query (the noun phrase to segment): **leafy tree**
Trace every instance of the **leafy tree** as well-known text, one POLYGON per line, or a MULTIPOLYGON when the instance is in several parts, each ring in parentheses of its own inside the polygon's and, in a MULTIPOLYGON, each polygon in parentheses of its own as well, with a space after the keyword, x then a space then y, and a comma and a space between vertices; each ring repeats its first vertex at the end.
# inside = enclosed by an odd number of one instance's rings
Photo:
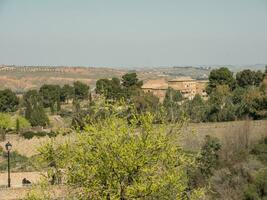
POLYGON ((254 84, 257 86, 259 86, 262 82, 264 78, 264 73, 261 72, 263 71, 257 70, 259 71, 255 72, 255 76, 254 80, 255 78, 254 84))
POLYGON ((145 93, 143 92, 139 94, 141 95, 134 96, 132 102, 133 100, 134 107, 137 109, 138 113, 146 112, 150 111, 149 112, 155 113, 159 106, 159 99, 151 93, 145 93))
POLYGON ((177 120, 181 114, 180 104, 183 99, 183 97, 180 91, 175 90, 172 88, 168 88, 166 92, 165 97, 163 103, 164 109, 165 107, 165 111, 167 114, 167 119, 170 121, 177 121, 177 120))
POLYGON ((151 114, 137 115, 130 122, 125 118, 120 118, 115 113, 104 120, 98 122, 90 125, 86 125, 84 133, 79 134, 73 143, 68 143, 57 146, 53 151, 45 147, 41 150, 40 155, 50 159, 50 155, 57 155, 58 159, 51 160, 58 160, 57 164, 58 168, 62 168, 67 179, 66 183, 75 188, 79 188, 79 193, 76 193, 76 197, 82 199, 168 199, 199 199, 202 191, 198 189, 188 191, 188 178, 186 170, 189 165, 191 166, 194 162, 193 156, 185 152, 177 143, 177 129, 163 124, 156 127, 153 126, 153 117, 151 114))
POLYGON ((221 148, 221 145, 218 138, 217 138, 207 135, 205 138, 205 140, 203 146, 202 146, 200 155, 198 158, 198 163, 202 174, 207 178, 213 175, 213 171, 215 170, 219 163, 219 152, 221 148))
POLYGON ((60 93, 60 101, 62 102, 66 102, 67 100, 67 102, 74 97, 74 87, 67 84, 66 84, 61 88, 60 93))
POLYGON ((0 140, 4 140, 5 139, 5 135, 7 131, 13 128, 14 128, 12 121, 12 119, 10 115, 5 113, 0 113, 0 140))
POLYGON ((24 94, 23 98, 26 109, 25 112, 25 118, 30 122, 32 126, 46 126, 50 123, 49 122, 48 118, 45 112, 43 107, 43 103, 42 99, 37 90, 29 90, 24 94))
POLYGON ((128 73, 122 76, 122 83, 124 96, 126 99, 130 99, 133 96, 138 95, 139 91, 140 91, 143 84, 143 82, 138 80, 137 75, 136 73, 128 73))
POLYGON ((236 74, 236 78, 237 84, 241 87, 255 86, 259 86, 263 79, 263 73, 260 71, 254 72, 256 71, 252 71, 249 69, 248 69, 241 71, 236 74))
POLYGON ((226 85, 232 90, 235 88, 236 84, 236 82, 233 76, 233 74, 228 68, 224 67, 217 69, 213 69, 210 73, 209 78, 209 82, 207 88, 207 93, 209 94, 219 85, 226 85))
POLYGON ((19 100, 15 93, 13 92, 9 89, 4 89, 6 90, 0 90, 0 112, 13 112, 17 110, 18 109, 19 101, 19 100))
POLYGON ((74 85, 74 96, 75 100, 83 100, 88 98, 89 96, 89 91, 90 87, 87 85, 79 81, 75 81, 77 82, 74 82, 73 87, 74 85))
POLYGON ((109 90, 110 86, 110 80, 108 79, 100 79, 96 81, 96 88, 95 90, 97 94, 105 94, 103 95, 108 96, 107 94, 109 90))
POLYGON ((215 171, 219 166, 219 153, 221 149, 221 145, 219 140, 218 138, 207 135, 206 135, 202 146, 200 152, 199 156, 198 154, 196 165, 197 163, 197 168, 193 168, 193 170, 189 168, 190 181, 190 185, 193 189, 194 188, 207 185, 208 181, 215 171))
POLYGON ((210 97, 207 103, 208 106, 206 112, 206 117, 205 117, 207 121, 231 121, 235 119, 235 107, 232 101, 232 95, 228 86, 226 85, 218 85, 213 91, 210 95, 210 97))
POLYGON ((133 87, 135 86, 140 88, 143 84, 143 82, 138 80, 137 75, 136 73, 126 73, 126 74, 122 76, 122 85, 127 88, 133 87))
POLYGON ((58 85, 48 85, 46 84, 42 86, 41 87, 39 91, 39 92, 42 98, 44 107, 50 107, 51 111, 51 113, 53 113, 60 110, 60 86, 58 85))
MULTIPOLYGON (((246 89, 242 95, 239 104, 237 104, 237 108, 236 113, 239 118, 252 118, 256 119, 260 117, 258 112, 262 109, 264 108, 262 107, 261 106, 261 101, 260 103, 262 96, 260 95, 262 95, 259 89, 260 88, 256 88, 250 87, 246 89)), ((264 102, 262 102, 263 104, 264 107, 264 102)))
POLYGON ((107 99, 117 100, 121 98, 122 98, 123 94, 121 86, 120 81, 119 79, 114 77, 114 78, 110 79, 112 80, 106 79, 99 79, 96 83, 96 93, 104 95, 107 99))
POLYGON ((184 110, 185 108, 185 113, 187 114, 190 119, 190 121, 195 122, 202 122, 206 120, 205 113, 207 108, 206 103, 201 97, 201 96, 197 94, 192 100, 187 100, 183 105, 184 110))
POLYGON ((25 118, 21 116, 18 116, 16 119, 16 130, 18 134, 20 131, 21 130, 26 129, 31 127, 31 125, 29 121, 25 118))
POLYGON ((182 101, 183 99, 183 97, 180 91, 174 90, 174 89, 169 87, 166 92, 166 93, 163 104, 166 107, 171 106, 171 104, 177 104, 177 103, 182 101))

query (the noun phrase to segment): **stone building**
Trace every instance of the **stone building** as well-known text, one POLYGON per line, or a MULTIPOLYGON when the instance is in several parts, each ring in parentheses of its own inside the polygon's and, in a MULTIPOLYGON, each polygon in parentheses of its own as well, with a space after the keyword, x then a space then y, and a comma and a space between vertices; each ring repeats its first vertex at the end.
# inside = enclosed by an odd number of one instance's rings
POLYGON ((158 97, 160 101, 160 102, 164 102, 163 101, 165 97, 166 91, 168 88, 168 84, 165 79, 158 79, 154 80, 149 80, 143 84, 142 88, 144 92, 152 92, 153 94, 154 95, 158 97))
POLYGON ((202 97, 206 97, 207 95, 205 89, 208 82, 207 80, 197 80, 193 79, 190 77, 177 77, 177 78, 169 80, 161 79, 152 80, 148 80, 142 87, 143 91, 146 92, 151 92, 156 96, 158 97, 161 102, 163 101, 165 97, 166 91, 169 87, 174 89, 175 90, 179 90, 185 98, 190 99, 194 98, 195 95, 198 94, 202 96, 202 97))

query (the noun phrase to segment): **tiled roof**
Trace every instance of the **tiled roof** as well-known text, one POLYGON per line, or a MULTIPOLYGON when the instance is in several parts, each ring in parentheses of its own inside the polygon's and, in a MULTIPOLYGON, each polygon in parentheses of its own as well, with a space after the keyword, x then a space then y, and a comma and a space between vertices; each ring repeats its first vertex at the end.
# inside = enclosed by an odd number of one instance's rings
POLYGON ((169 80, 169 82, 178 82, 191 81, 195 81, 195 79, 192 79, 192 78, 188 76, 189 77, 185 76, 183 77, 178 77, 174 79, 169 80))
POLYGON ((147 83, 146 81, 142 87, 144 89, 166 89, 168 88, 168 84, 165 79, 156 79, 152 80, 148 80, 147 83))

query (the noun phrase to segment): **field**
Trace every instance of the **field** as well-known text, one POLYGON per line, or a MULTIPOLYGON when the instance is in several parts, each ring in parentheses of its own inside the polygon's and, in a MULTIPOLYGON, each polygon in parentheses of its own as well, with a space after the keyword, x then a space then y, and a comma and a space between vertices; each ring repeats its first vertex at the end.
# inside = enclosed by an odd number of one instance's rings
MULTIPOLYGON (((260 120, 256 121, 240 121, 228 122, 206 123, 192 123, 185 125, 182 129, 182 143, 187 149, 194 150, 198 150, 201 146, 203 142, 204 136, 209 135, 214 136, 218 138, 224 143, 232 141, 238 138, 241 134, 248 136, 249 143, 253 143, 259 140, 265 136, 267 136, 267 120, 260 120)), ((4 147, 4 144, 9 140, 13 145, 13 151, 17 151, 22 155, 29 157, 38 154, 37 148, 49 140, 49 137, 33 138, 28 140, 18 136, 19 135, 7 135, 6 140, 1 142, 0 141, 0 146, 4 147)), ((56 141, 64 141, 64 139, 71 139, 72 137, 71 135, 65 136, 60 135, 56 137, 56 141)))

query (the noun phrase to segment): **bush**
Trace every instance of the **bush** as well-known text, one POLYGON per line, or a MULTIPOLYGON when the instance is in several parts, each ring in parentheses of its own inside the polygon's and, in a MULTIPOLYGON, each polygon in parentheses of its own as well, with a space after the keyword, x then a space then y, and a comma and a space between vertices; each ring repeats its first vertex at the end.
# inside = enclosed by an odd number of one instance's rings
POLYGON ((219 139, 208 135, 205 137, 205 141, 204 144, 201 149, 201 154, 199 158, 198 159, 199 166, 202 174, 207 178, 211 176, 218 165, 219 163, 219 152, 221 148, 221 145, 219 139))
POLYGON ((266 137, 258 144, 256 144, 252 147, 251 154, 256 155, 256 156, 259 160, 265 164, 267 164, 267 137, 266 137))
POLYGON ((244 200, 254 200, 267 199, 267 168, 265 168, 261 170, 257 173, 255 180, 250 184, 249 184, 244 193, 244 200))
MULTIPOLYGON (((10 164, 12 171, 25 171, 32 170, 32 163, 31 163, 29 158, 18 153, 19 152, 14 151, 12 152, 10 152, 10 164)), ((0 171, 6 171, 7 169, 7 152, 3 151, 1 152, 0 150, 0 155, 3 159, 0 163, 0 171)))
POLYGON ((27 131, 27 132, 22 133, 21 135, 26 139, 32 139, 34 137, 43 137, 45 136, 54 137, 58 134, 56 133, 51 131, 51 132, 40 131, 40 132, 27 131))

